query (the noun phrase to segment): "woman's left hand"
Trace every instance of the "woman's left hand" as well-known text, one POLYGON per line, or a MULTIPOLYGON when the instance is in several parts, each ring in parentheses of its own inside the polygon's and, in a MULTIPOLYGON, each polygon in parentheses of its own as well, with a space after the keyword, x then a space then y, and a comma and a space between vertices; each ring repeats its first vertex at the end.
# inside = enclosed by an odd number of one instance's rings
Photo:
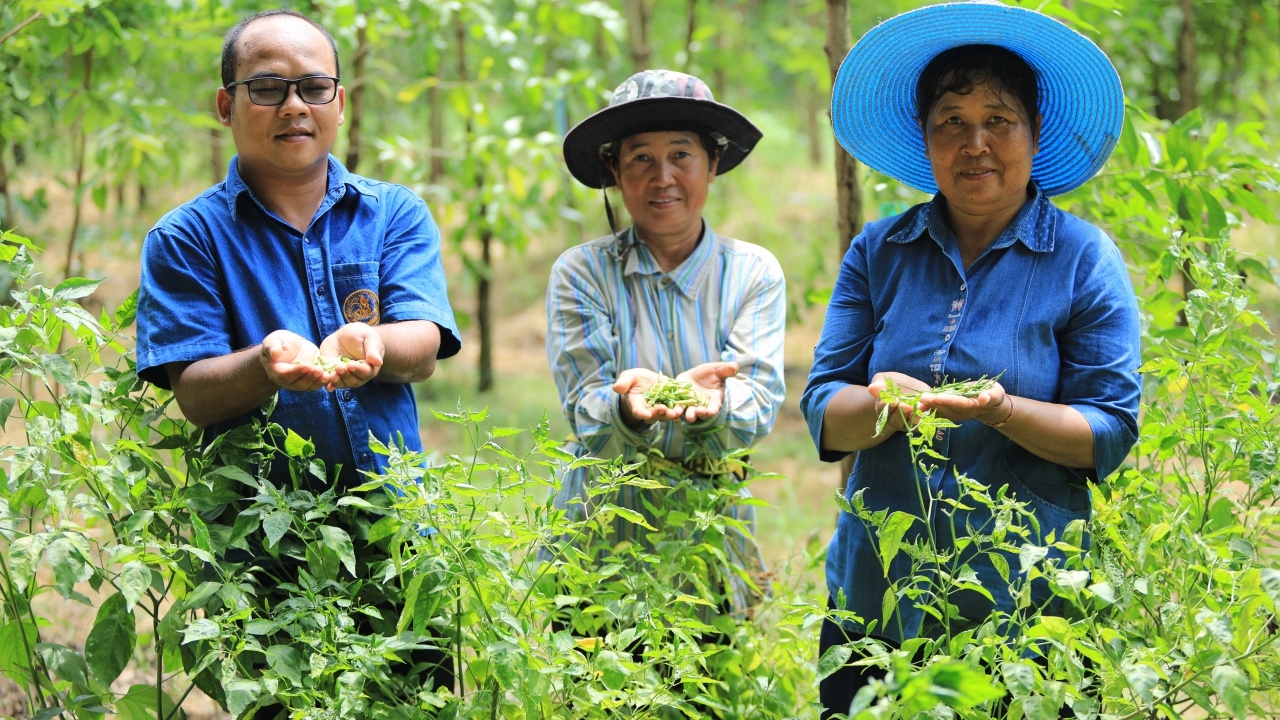
POLYGON ((738 373, 739 367, 736 362, 717 362, 698 365, 678 375, 675 380, 692 383, 696 390, 708 400, 706 406, 693 406, 682 408, 680 418, 691 423, 707 417, 713 417, 719 413, 724 399, 725 381, 738 373))
POLYGON ((921 411, 933 410, 937 416, 959 423, 969 420, 977 420, 989 425, 999 424, 1009 418, 1011 407, 1011 400, 1000 383, 995 383, 991 388, 972 398, 954 394, 925 392, 919 399, 916 407, 921 411))

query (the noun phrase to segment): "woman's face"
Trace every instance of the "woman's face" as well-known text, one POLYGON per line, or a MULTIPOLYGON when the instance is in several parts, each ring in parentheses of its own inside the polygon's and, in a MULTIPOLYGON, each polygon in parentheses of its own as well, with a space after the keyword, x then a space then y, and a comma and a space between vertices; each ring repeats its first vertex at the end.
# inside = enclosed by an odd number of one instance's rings
POLYGON ((716 166, 696 133, 680 131, 639 133, 623 139, 620 143, 614 177, 635 227, 644 237, 652 239, 675 236, 682 238, 701 232, 701 215, 706 199, 709 184, 714 180, 716 166))
POLYGON ((1038 117, 1031 117, 1018 99, 994 82, 985 82, 974 86, 968 94, 947 93, 940 97, 930 113, 923 129, 927 156, 931 163, 934 179, 950 210, 974 217, 997 215, 1019 208, 1025 203, 1033 158, 1038 149, 1038 117))

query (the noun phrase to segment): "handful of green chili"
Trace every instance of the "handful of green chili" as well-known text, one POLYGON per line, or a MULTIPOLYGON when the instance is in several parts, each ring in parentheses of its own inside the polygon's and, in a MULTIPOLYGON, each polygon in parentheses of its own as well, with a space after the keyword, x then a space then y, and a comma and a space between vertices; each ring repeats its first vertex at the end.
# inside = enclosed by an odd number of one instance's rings
POLYGON ((886 378, 886 387, 881 392, 879 398, 885 404, 877 420, 875 434, 879 436, 888 420, 890 409, 897 404, 909 405, 916 407, 921 396, 926 392, 933 394, 947 394, 973 398, 992 388, 1003 374, 1003 370, 998 376, 989 378, 985 375, 975 380, 956 381, 944 383, 925 391, 909 389, 898 386, 892 379, 886 378))
POLYGON ((679 406, 684 407, 704 407, 708 405, 708 399, 695 390, 692 383, 675 380, 664 375, 645 393, 645 398, 650 406, 662 405, 670 408, 679 406))
POLYGON ((317 355, 314 363, 316 367, 326 372, 333 372, 338 365, 354 362, 363 362, 363 360, 353 360, 344 356, 334 357, 328 357, 321 355, 317 355))

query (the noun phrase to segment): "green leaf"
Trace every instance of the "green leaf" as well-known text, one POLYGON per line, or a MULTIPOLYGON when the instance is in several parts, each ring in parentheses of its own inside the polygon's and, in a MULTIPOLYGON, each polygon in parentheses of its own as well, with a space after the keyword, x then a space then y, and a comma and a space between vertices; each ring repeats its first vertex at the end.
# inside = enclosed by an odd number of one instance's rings
POLYGON ((115 325, 119 329, 127 328, 135 322, 137 312, 139 293, 139 289, 135 289, 122 303, 115 311, 114 316, 115 325))
POLYGON ((617 653, 605 649, 595 656, 596 667, 602 672, 604 685, 611 690, 618 691, 623 687, 630 672, 621 662, 617 653))
POLYGON ((244 680, 237 678, 228 682, 223 688, 227 695, 227 708, 233 715, 238 717, 251 706, 255 703, 262 692, 262 685, 251 680, 244 680))
POLYGON ((264 519, 262 524, 264 532, 268 540, 267 547, 274 547, 284 535, 291 528, 292 516, 288 511, 282 510, 278 510, 271 513, 264 519))
POLYGON ((606 504, 601 507, 601 513, 613 513, 634 524, 636 524, 651 530, 657 530, 653 526, 649 524, 642 514, 634 510, 625 508, 612 504, 606 504))
POLYGON ((1234 665, 1219 665, 1212 670, 1212 683, 1218 695, 1226 705, 1232 716, 1239 718, 1247 717, 1250 683, 1247 675, 1234 665))
POLYGON ((880 530, 880 558, 884 572, 888 574, 890 565, 900 550, 901 540, 916 518, 911 514, 900 511, 894 511, 880 530))
POLYGON ((1020 573, 1025 574, 1048 554, 1048 547, 1034 545, 1032 544, 1024 544, 1019 550, 1020 573))
POLYGON ((960 660, 949 660, 931 665, 926 670, 932 686, 931 690, 948 706, 960 709, 967 709, 1004 696, 1006 692, 997 685, 980 669, 960 660))
POLYGON ((1261 571, 1261 586, 1271 600, 1273 612, 1280 612, 1280 570, 1272 568, 1266 568, 1261 571))
POLYGON ((143 562, 135 560, 124 565, 117 580, 126 604, 126 609, 131 610, 139 601, 151 582, 151 572, 143 562))
POLYGON ((16 403, 16 398, 11 397, 0 398, 0 431, 4 430, 8 419, 16 403))
POLYGON ((274 645, 266 649, 266 657, 269 667, 281 676, 288 679, 294 686, 302 686, 302 673, 303 661, 300 653, 296 648, 286 645, 274 645))
POLYGON ((1131 688, 1144 703, 1152 703, 1154 690, 1159 683, 1160 679, 1156 671, 1148 665, 1142 664, 1126 664, 1122 668, 1125 676, 1131 688))
POLYGON ((156 710, 157 696, 162 698, 164 716, 168 717, 174 708, 173 700, 164 692, 157 693, 156 686, 137 684, 130 687, 129 691, 117 700, 115 710, 116 720, 155 720, 158 714, 156 710))
POLYGON ((284 445, 284 449, 287 455, 294 458, 303 458, 314 454, 314 447, 310 441, 302 437, 291 429, 288 429, 284 445))
POLYGON ((212 581, 204 581, 182 600, 182 606, 184 610, 193 610, 201 608, 209 598, 213 596, 222 588, 223 584, 212 581))
POLYGON ((198 514, 192 512, 189 517, 191 525, 192 535, 192 539, 196 547, 207 552, 212 552, 209 531, 205 523, 199 518, 198 514))
POLYGON ((99 608, 94 625, 85 643, 85 659, 94 677, 104 685, 109 685, 123 672, 131 657, 136 643, 135 618, 126 605, 127 601, 121 592, 108 598, 99 608))
POLYGON ((83 689, 89 689, 88 668, 83 657, 77 652, 61 644, 49 643, 38 643, 36 649, 46 666, 60 677, 83 689))
POLYGON ((217 638, 220 633, 220 628, 217 623, 210 619, 206 618, 200 618, 188 625, 183 631, 183 638, 182 642, 184 645, 193 642, 201 640, 217 638))
POLYGON ((817 680, 822 680, 828 677, 845 666, 852 654, 852 648, 847 645, 833 645, 824 652, 817 665, 817 680))
POLYGON ((58 284, 54 289, 54 297, 63 300, 69 300, 82 298, 92 294, 103 280, 93 280, 77 277, 72 277, 58 284))
POLYGON ((356 569, 353 545, 349 534, 344 530, 337 527, 324 525, 319 528, 324 544, 336 552, 343 565, 354 578, 356 575, 356 569))
POLYGON ((1028 696, 1035 691, 1036 676, 1034 667, 1029 662, 1005 662, 999 667, 1004 680, 1004 684, 1011 694, 1016 698, 1028 696))
POLYGON ((29 649, 34 650, 37 637, 36 629, 33 625, 15 620, 0 626, 0 671, 20 686, 25 686, 31 682, 29 649), (23 635, 24 629, 26 638, 24 643, 23 635))

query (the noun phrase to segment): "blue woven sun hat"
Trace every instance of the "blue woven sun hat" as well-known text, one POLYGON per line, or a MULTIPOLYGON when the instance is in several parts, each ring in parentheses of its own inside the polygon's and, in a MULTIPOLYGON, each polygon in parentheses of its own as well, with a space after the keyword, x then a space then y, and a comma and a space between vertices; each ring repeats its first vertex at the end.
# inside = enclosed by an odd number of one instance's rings
POLYGON ((937 193, 916 112, 916 85, 923 70, 936 55, 955 47, 974 44, 999 45, 1021 56, 1037 74, 1042 122, 1038 152, 1033 159, 1031 177, 1046 195, 1059 195, 1081 186, 1100 170, 1116 146, 1123 122, 1124 98, 1120 78, 1106 54, 1091 41, 1068 26, 1035 11, 986 1, 928 6, 893 17, 867 32, 845 57, 833 85, 831 115, 836 138, 849 153, 866 165, 925 193, 937 193))

